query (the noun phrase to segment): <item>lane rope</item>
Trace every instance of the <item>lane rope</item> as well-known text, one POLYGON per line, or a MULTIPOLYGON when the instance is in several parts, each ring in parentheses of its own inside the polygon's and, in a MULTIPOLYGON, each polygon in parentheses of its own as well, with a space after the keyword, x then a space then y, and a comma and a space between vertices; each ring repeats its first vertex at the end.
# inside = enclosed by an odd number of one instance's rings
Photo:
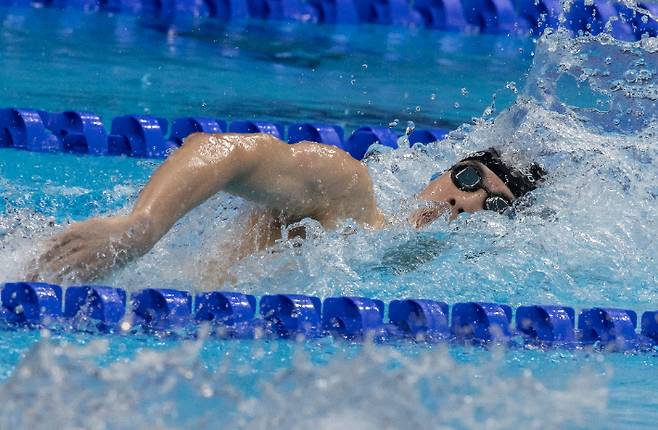
MULTIPOLYGON (((336 146, 351 154, 356 159, 362 159, 371 145, 377 143, 396 149, 402 135, 388 127, 376 126, 363 126, 356 129, 346 139, 344 129, 338 125, 307 122, 291 124, 287 127, 279 123, 264 121, 234 121, 229 124, 223 120, 204 117, 188 117, 173 119, 170 130, 168 119, 145 115, 124 115, 113 118, 109 134, 99 115, 90 112, 69 111, 54 113, 34 109, 0 108, 0 146, 37 152, 64 152, 95 155, 121 155, 150 158, 163 158, 182 145, 185 138, 194 132, 215 133, 229 132, 244 133, 267 133, 292 144, 302 141, 310 141, 336 146)), ((443 139, 450 130, 436 128, 432 129, 414 129, 407 137, 410 145, 425 144, 443 139)))
POLYGON ((47 328, 53 330, 124 334, 151 334, 161 336, 194 336, 201 324, 210 324, 212 335, 224 339, 309 339, 332 336, 356 341, 371 338, 379 342, 409 341, 431 344, 445 342, 468 343, 485 345, 534 346, 542 348, 591 348, 612 352, 635 351, 656 351, 658 347, 658 311, 647 311, 642 314, 639 333, 637 314, 634 310, 599 307, 581 309, 577 315, 572 307, 556 305, 531 305, 514 308, 504 304, 480 302, 465 302, 452 305, 429 299, 394 300, 387 304, 380 300, 363 297, 330 297, 323 300, 317 297, 297 294, 264 295, 258 300, 254 296, 237 292, 206 292, 193 295, 189 292, 172 289, 142 289, 129 294, 123 289, 98 285, 71 286, 65 289, 55 284, 32 282, 9 282, 2 285, 0 315, 1 327, 10 330, 21 328, 47 328))
MULTIPOLYGON (((557 28, 562 9, 561 0, 283 0, 69 0, 0 0, 0 6, 41 8, 48 7, 77 9, 86 12, 101 12, 130 14, 157 20, 176 26, 191 26, 200 18, 212 19, 224 22, 239 22, 252 19, 352 25, 367 24, 420 27, 453 31, 497 33, 541 33, 545 27, 557 28)), ((623 2, 611 0, 595 0, 591 2, 574 1, 561 24, 575 33, 586 32, 597 34, 603 31, 607 22, 611 22, 610 30, 614 37, 623 40, 640 40, 643 34, 658 35, 658 22, 642 20, 642 15, 627 7, 623 2)), ((658 4, 644 2, 638 4, 658 17, 658 4)))

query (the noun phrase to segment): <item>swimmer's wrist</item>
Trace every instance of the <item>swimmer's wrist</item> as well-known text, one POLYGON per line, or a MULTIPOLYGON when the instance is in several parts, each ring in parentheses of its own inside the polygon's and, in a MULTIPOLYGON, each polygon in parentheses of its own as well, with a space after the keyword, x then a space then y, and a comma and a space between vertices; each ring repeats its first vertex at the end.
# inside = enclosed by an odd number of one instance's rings
POLYGON ((142 255, 149 251, 158 241, 162 237, 163 233, 160 233, 151 214, 139 211, 141 212, 134 212, 127 217, 126 220, 128 224, 127 226, 126 235, 132 246, 135 252, 136 256, 142 255))

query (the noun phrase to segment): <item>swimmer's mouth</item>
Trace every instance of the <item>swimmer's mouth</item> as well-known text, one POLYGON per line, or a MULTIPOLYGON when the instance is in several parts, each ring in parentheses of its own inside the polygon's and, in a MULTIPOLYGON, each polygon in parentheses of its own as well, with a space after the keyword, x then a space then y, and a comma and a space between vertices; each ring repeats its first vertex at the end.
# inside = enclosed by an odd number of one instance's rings
POLYGON ((427 201, 424 206, 416 210, 410 215, 409 219, 411 223, 415 228, 419 229, 431 223, 439 217, 448 217, 452 214, 449 206, 446 202, 432 201, 427 201))

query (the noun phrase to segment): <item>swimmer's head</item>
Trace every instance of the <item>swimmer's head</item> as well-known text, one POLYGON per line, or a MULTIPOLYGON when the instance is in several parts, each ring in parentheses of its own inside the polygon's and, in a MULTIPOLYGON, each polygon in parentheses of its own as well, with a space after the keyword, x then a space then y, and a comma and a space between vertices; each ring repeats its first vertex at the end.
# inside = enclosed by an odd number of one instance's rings
POLYGON ((430 223, 443 214, 449 213, 450 219, 456 218, 462 212, 476 212, 480 210, 492 210, 502 213, 507 211, 518 198, 535 189, 540 184, 546 173, 538 164, 534 163, 522 170, 511 167, 502 160, 496 149, 491 148, 469 155, 444 172, 434 175, 427 186, 417 197, 427 202, 426 206, 413 212, 410 219, 415 227, 420 228, 430 223))

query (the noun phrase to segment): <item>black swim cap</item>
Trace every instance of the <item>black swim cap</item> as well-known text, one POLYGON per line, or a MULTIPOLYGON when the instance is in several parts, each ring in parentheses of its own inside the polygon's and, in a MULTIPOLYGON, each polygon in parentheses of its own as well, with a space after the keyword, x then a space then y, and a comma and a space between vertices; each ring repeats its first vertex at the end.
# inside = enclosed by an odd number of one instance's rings
POLYGON ((515 197, 518 198, 537 188, 543 180, 547 173, 541 166, 534 162, 528 167, 522 170, 511 167, 504 163, 500 157, 499 151, 492 147, 486 150, 477 152, 468 156, 460 161, 477 161, 483 164, 498 176, 507 186, 515 197))

